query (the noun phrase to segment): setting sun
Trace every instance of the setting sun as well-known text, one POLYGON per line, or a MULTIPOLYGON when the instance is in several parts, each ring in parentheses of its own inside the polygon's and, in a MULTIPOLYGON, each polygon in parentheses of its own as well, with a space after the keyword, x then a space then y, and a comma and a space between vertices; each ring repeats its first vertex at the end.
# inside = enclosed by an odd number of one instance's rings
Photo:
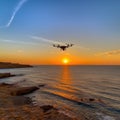
POLYGON ((69 63, 69 59, 65 58, 61 61, 65 64, 68 64, 69 63))

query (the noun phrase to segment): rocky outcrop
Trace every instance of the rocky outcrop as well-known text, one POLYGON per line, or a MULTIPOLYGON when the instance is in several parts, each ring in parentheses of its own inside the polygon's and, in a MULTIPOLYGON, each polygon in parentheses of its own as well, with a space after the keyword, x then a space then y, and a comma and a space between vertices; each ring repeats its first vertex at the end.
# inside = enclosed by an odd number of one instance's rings
POLYGON ((0 78, 4 78, 11 77, 16 76, 11 74, 12 73, 0 73, 0 78))
POLYGON ((25 87, 17 88, 17 89, 10 92, 10 94, 14 96, 18 96, 28 94, 33 92, 39 89, 39 87, 35 86, 31 86, 33 87, 25 87))
POLYGON ((0 69, 9 68, 20 68, 33 67, 30 65, 21 64, 15 63, 3 62, 0 62, 0 69))
POLYGON ((2 83, 0 83, 0 87, 6 87, 6 86, 10 87, 14 85, 14 84, 2 83))
POLYGON ((46 105, 39 107, 44 111, 42 112, 46 112, 52 110, 52 109, 57 110, 56 108, 55 108, 51 105, 46 105))
POLYGON ((93 102, 96 103, 105 103, 99 98, 82 98, 81 97, 80 102, 89 103, 93 102))
POLYGON ((21 87, 17 86, 14 84, 1 83, 0 86, 0 120, 79 120, 75 118, 72 118, 64 114, 59 112, 56 108, 50 105, 36 106, 35 107, 32 103, 31 105, 32 101, 30 98, 22 96, 17 96, 15 95, 20 95, 26 93, 28 93, 34 90, 40 88, 38 87, 21 87), (14 96, 10 94, 11 92, 9 91, 12 91, 14 95, 14 96), (24 91, 26 92, 23 92, 24 91))

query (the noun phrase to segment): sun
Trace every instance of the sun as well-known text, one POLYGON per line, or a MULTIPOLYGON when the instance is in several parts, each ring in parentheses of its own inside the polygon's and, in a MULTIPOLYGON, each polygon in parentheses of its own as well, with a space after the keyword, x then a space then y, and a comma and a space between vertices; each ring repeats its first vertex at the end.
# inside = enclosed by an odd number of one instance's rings
POLYGON ((67 58, 65 58, 62 60, 63 64, 68 64, 69 63, 69 59, 67 58))

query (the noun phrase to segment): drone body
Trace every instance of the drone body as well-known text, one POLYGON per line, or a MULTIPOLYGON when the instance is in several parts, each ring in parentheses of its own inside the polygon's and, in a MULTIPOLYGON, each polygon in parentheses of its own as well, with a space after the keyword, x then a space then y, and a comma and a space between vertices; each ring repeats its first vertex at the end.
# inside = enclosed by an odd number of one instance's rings
POLYGON ((73 46, 73 44, 60 45, 59 44, 57 45, 53 44, 53 47, 55 47, 59 48, 64 51, 68 48, 73 46))

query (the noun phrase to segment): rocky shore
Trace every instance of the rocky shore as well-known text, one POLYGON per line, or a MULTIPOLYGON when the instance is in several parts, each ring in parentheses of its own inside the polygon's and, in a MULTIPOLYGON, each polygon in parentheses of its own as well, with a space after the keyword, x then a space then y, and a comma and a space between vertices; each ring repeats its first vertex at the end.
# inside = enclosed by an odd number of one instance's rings
MULTIPOLYGON (((28 94, 37 90, 41 87, 42 87, 46 86, 44 84, 37 86, 25 87, 21 87, 15 84, 0 83, 0 120, 79 120, 76 118, 72 118, 64 114, 59 112, 58 109, 53 106, 49 105, 39 106, 37 106, 33 104, 31 99, 27 97, 23 96, 24 95, 28 94)), ((9 74, 8 77, 10 76, 9 74)), ((3 75, 4 77, 4 74, 3 75)))
POLYGON ((0 79, 3 78, 11 77, 16 76, 10 73, 0 73, 0 79))
POLYGON ((5 69, 10 68, 20 68, 33 67, 30 65, 20 64, 16 63, 4 62, 0 62, 0 69, 4 69, 7 68, 5 69))

